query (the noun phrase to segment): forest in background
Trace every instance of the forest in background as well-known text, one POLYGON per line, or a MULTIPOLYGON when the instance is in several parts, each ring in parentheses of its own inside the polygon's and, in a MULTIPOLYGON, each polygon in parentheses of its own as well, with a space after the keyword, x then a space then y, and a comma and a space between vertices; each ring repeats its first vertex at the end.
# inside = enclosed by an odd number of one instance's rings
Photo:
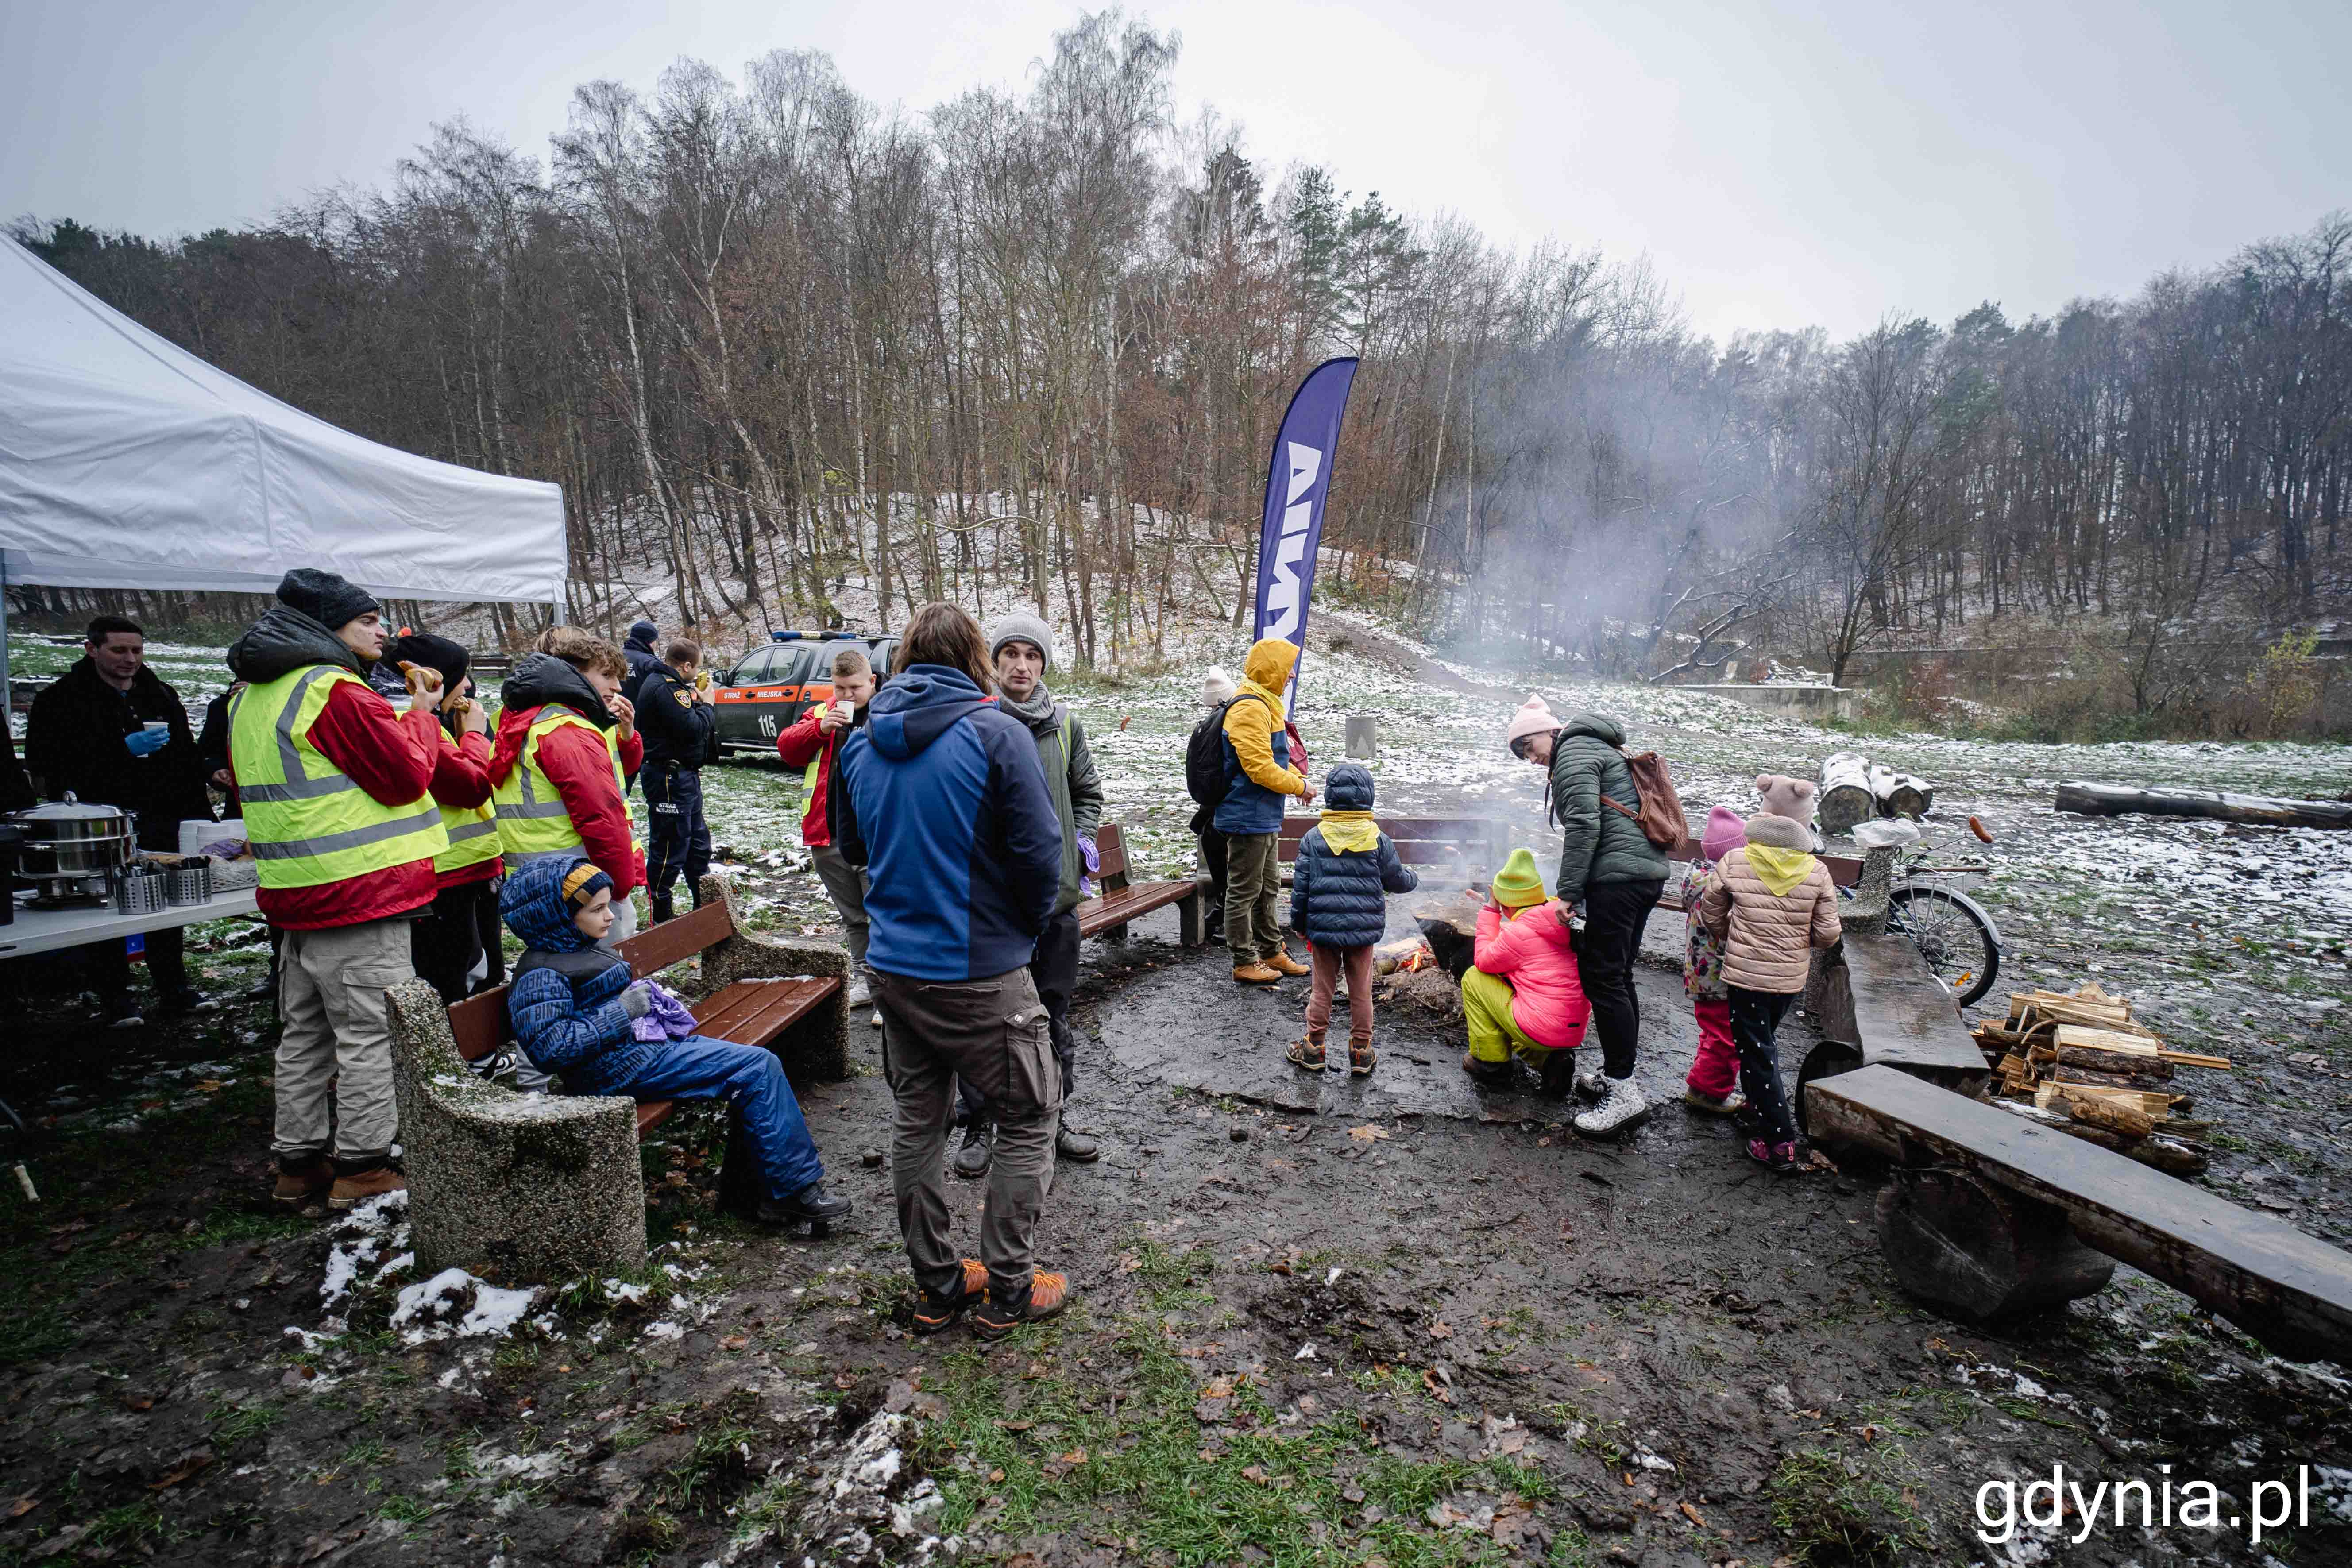
MULTIPOLYGON (((1947 326, 1895 315, 1843 343, 1815 331, 1696 336, 1648 263, 1549 243, 1514 251, 1453 216, 1407 215, 1310 165, 1278 164, 1210 110, 1179 122, 1171 81, 1180 40, 1111 11, 1061 32, 1019 90, 980 89, 918 115, 864 100, 822 53, 775 51, 732 77, 684 59, 646 97, 608 80, 582 85, 545 163, 451 120, 379 187, 310 194, 261 226, 162 240, 27 218, 14 232, 69 277, 148 326, 291 404, 393 446, 563 485, 570 512, 573 620, 625 626, 650 583, 680 619, 713 636, 829 621, 845 582, 869 586, 890 623, 918 602, 1009 581, 1076 629, 1075 664, 1133 668, 1163 655, 1171 617, 1245 620, 1267 442, 1297 381, 1329 353, 1362 358, 1335 471, 1318 595, 1381 609, 1434 643, 1618 677, 1693 679, 1773 655, 1844 679, 1857 657, 1889 648, 2053 643, 2065 703, 2181 731, 2290 732, 2319 710, 2232 697, 2276 667, 2316 690, 2315 636, 2343 603, 2352 432, 2352 219, 2338 213, 2206 272, 2161 272, 2128 300, 2090 299, 2018 322, 1990 302, 1947 326)), ((509 642, 532 628, 499 611, 509 642)))

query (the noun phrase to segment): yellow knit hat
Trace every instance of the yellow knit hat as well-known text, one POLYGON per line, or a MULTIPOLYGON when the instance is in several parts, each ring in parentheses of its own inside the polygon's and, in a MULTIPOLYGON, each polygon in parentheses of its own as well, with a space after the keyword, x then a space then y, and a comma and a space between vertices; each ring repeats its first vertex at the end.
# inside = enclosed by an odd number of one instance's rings
POLYGON ((1494 879, 1491 887, 1496 902, 1505 907, 1516 909, 1542 904, 1547 898, 1538 869, 1529 850, 1522 846, 1512 850, 1503 868, 1494 879))

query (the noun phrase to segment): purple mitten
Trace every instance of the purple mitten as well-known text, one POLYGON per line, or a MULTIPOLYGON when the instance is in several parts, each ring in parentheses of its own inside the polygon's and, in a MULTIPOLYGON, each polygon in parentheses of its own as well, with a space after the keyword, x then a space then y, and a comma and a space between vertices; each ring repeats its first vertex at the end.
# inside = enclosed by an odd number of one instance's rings
POLYGON ((1080 879, 1080 897, 1094 897, 1095 889, 1092 878, 1099 873, 1099 854, 1094 837, 1080 835, 1076 841, 1085 871, 1080 879))
POLYGON ((697 1034, 696 1022, 690 1011, 681 999, 657 983, 648 981, 640 983, 646 987, 652 1005, 647 1016, 638 1021, 637 1026, 641 1031, 646 1024, 656 1024, 661 1031, 650 1036, 640 1033, 638 1037, 644 1039, 683 1039, 697 1034))

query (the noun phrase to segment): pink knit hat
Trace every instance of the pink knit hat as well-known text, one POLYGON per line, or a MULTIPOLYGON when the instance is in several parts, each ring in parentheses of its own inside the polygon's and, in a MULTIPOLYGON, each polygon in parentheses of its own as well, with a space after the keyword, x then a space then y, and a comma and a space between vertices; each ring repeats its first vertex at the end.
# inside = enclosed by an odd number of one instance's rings
POLYGON ((1507 749, 1514 749, 1520 739, 1561 729, 1562 724, 1539 696, 1531 695, 1516 712, 1507 728, 1506 740, 1507 749))
POLYGON ((1701 839, 1702 855, 1709 864, 1718 862, 1733 849, 1744 846, 1747 841, 1745 824, 1739 813, 1726 805, 1717 805, 1709 813, 1701 839))

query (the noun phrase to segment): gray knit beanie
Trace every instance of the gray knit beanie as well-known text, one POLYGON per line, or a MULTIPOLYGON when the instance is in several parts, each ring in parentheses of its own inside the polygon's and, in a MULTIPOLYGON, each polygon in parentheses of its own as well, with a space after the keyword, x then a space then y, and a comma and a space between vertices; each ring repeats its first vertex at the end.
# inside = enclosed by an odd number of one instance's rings
POLYGON ((1037 647, 1043 656, 1045 671, 1050 672, 1054 665, 1055 647, 1051 629, 1040 616, 1025 612, 1014 611, 1002 617, 990 628, 990 655, 992 662, 1007 643, 1013 641, 1026 642, 1037 647))

